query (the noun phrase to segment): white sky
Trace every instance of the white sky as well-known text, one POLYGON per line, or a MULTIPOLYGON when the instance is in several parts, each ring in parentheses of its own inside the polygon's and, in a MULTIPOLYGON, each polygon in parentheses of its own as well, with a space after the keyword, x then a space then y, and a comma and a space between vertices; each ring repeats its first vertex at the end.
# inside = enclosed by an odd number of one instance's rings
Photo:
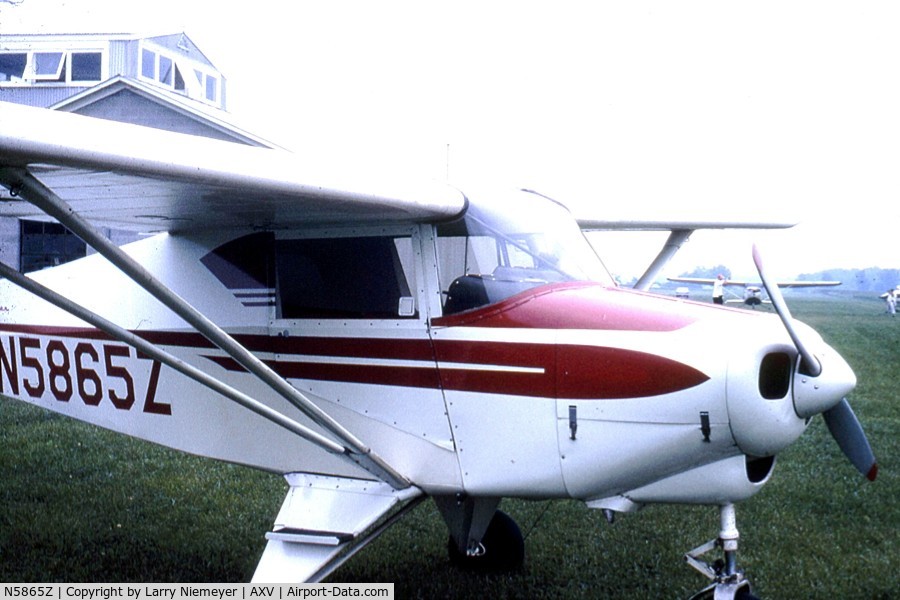
MULTIPOLYGON (((671 276, 699 265, 725 264, 738 277, 753 274, 749 243, 760 240, 772 274, 782 278, 833 267, 900 267, 897 255, 900 203, 900 3, 872 1, 642 2, 403 2, 162 0, 134 3, 119 0, 26 0, 19 6, 0 3, 0 33, 28 31, 186 32, 228 78, 229 108, 239 125, 297 152, 310 165, 340 166, 351 173, 392 172, 464 182, 480 180, 537 189, 595 212, 660 216, 690 214, 803 220, 798 228, 780 232, 697 232, 667 271, 671 276)), ((638 269, 631 244, 603 254, 612 270, 628 274, 638 269)))

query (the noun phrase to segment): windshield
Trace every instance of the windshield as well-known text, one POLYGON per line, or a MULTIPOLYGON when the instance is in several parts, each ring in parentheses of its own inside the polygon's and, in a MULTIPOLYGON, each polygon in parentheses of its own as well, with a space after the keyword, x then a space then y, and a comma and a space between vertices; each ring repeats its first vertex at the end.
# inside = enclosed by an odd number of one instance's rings
POLYGON ((569 281, 594 281, 609 285, 615 285, 611 277, 587 241, 570 213, 560 204, 534 193, 521 191, 489 198, 489 203, 472 197, 464 218, 460 221, 439 226, 437 243, 441 282, 444 293, 444 314, 450 314, 496 302, 522 291, 549 283, 569 281))

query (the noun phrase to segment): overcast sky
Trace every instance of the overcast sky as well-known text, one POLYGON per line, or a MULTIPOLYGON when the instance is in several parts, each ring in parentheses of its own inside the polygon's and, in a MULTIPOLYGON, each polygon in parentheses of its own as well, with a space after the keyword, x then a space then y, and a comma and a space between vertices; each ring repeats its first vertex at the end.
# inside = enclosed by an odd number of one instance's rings
MULTIPOLYGON (((229 110, 243 127, 291 149, 310 165, 339 165, 351 172, 385 172, 465 182, 483 180, 538 189, 589 212, 661 216, 686 214, 804 221, 793 230, 763 234, 697 232, 666 273, 672 276, 698 265, 724 264, 739 276, 753 273, 749 242, 759 239, 773 274, 782 278, 833 267, 900 267, 900 2, 558 2, 307 2, 174 0, 134 3, 117 0, 24 0, 19 6, 0 2, 0 34, 27 31, 186 32, 228 79, 229 110)), ((604 259, 614 271, 636 271, 635 248, 622 244, 623 250, 604 250, 604 259)))

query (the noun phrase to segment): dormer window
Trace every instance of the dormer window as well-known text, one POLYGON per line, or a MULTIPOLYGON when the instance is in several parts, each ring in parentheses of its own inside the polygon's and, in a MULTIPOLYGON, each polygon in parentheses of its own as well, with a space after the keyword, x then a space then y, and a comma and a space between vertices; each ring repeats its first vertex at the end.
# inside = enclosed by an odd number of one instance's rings
POLYGON ((217 98, 218 79, 214 77, 209 75, 205 75, 205 95, 207 100, 211 102, 215 102, 217 98))
POLYGON ((161 55, 159 58, 159 81, 167 86, 174 87, 174 63, 170 58, 161 55))
POLYGON ((212 104, 219 104, 219 79, 216 75, 198 67, 194 62, 186 58, 172 55, 153 47, 144 46, 141 51, 141 64, 140 73, 142 78, 151 80, 155 83, 182 93, 192 98, 205 101, 212 104))
POLYGON ((157 54, 154 52, 145 48, 142 50, 141 59, 141 76, 149 79, 156 80, 156 66, 157 54))

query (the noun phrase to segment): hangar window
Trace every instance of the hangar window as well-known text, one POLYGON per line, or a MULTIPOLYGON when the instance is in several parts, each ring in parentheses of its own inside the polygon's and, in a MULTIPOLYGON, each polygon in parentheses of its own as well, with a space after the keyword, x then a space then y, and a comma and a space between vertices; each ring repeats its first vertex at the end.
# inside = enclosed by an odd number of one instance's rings
POLYGON ((206 99, 212 102, 216 101, 217 97, 217 86, 218 82, 216 78, 212 76, 207 75, 205 85, 205 93, 206 99))
POLYGON ((417 317, 415 300, 411 290, 415 289, 412 239, 408 236, 383 236, 316 239, 276 240, 276 267, 278 298, 278 317, 288 319, 314 318, 389 319, 417 317))
POLYGON ((141 73, 142 77, 155 80, 156 78, 156 53, 146 48, 142 50, 141 61, 141 73))
POLYGON ((185 90, 184 79, 176 62, 172 57, 147 48, 143 48, 141 56, 141 76, 168 87, 181 91, 185 90))
POLYGON ((158 78, 159 82, 171 87, 173 87, 174 75, 174 62, 169 58, 165 56, 159 56, 159 74, 158 78))
POLYGON ((86 246, 84 242, 61 224, 32 221, 22 221, 20 227, 20 271, 26 273, 62 264, 86 256, 86 246))
POLYGON ((65 54, 62 52, 34 52, 31 56, 31 64, 27 71, 31 78, 35 80, 58 81, 62 81, 65 54))
POLYGON ((73 52, 71 55, 71 81, 100 81, 102 78, 102 57, 100 52, 73 52))
POLYGON ((17 82, 23 80, 27 62, 27 53, 0 53, 0 82, 17 82))
POLYGON ((102 80, 102 51, 28 51, 26 52, 10 52, 0 53, 0 83, 27 85, 34 84, 49 84, 79 82, 94 82, 102 80))

